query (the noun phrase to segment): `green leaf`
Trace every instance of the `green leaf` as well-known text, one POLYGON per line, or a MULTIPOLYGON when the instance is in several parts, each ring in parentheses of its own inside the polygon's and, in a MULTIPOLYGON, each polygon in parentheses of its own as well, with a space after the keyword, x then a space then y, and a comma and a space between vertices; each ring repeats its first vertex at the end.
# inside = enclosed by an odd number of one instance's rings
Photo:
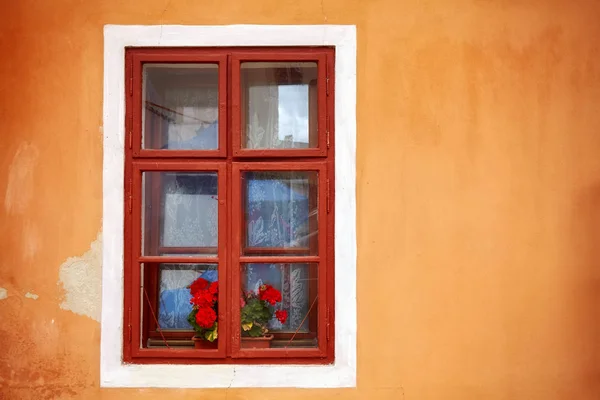
POLYGON ((208 341, 212 342, 217 339, 218 335, 218 324, 219 323, 215 322, 214 326, 211 330, 207 330, 204 335, 204 336, 208 341))
POLYGON ((192 310, 189 314, 187 320, 190 325, 191 325, 195 332, 200 333, 202 333, 204 329, 199 326, 196 322, 196 310, 192 309, 192 310))
POLYGON ((251 322, 247 323, 243 323, 242 325, 242 329, 245 331, 247 331, 251 329, 253 325, 253 323, 251 322))
POLYGON ((249 336, 254 337, 259 337, 263 335, 263 330, 261 326, 257 324, 256 324, 252 326, 252 327, 248 332, 249 336))

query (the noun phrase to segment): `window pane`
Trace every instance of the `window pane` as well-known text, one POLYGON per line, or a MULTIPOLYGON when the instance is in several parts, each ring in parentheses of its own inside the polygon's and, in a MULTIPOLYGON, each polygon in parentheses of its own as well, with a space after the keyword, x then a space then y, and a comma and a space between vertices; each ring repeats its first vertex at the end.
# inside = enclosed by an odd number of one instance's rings
POLYGON ((197 255, 216 255, 218 242, 218 180, 217 173, 205 172, 143 172, 143 183, 142 224, 143 228, 142 245, 144 255, 178 255, 182 256, 197 255))
MULTIPOLYGON (((217 264, 195 264, 147 263, 142 265, 142 324, 148 331, 148 343, 158 346, 164 346, 164 341, 159 331, 164 330, 163 335, 170 340, 190 340, 195 333, 188 321, 188 316, 192 310, 190 302, 191 297, 189 287, 199 276, 210 282, 218 280, 217 264)), ((189 341, 183 344, 191 345, 189 341)))
POLYGON ((144 94, 142 147, 148 149, 203 150, 218 149, 218 64, 145 64, 143 70, 144 94))
POLYGON ((252 149, 314 148, 318 146, 317 127, 317 64, 313 62, 272 63, 260 62, 243 62, 241 66, 241 75, 243 119, 242 147, 252 149))
POLYGON ((192 330, 187 319, 188 315, 191 310, 190 300, 191 298, 188 286, 200 276, 210 282, 214 281, 218 279, 217 264, 159 264, 159 289, 158 320, 159 324, 162 329, 177 329, 192 330))
POLYGON ((318 192, 318 171, 276 171, 256 172, 243 172, 242 181, 245 221, 243 221, 245 233, 243 251, 244 255, 291 255, 316 255, 318 251, 318 208, 317 204, 318 192))
POLYGON ((285 347, 317 347, 318 306, 318 264, 294 263, 292 264, 241 264, 241 287, 243 295, 240 301, 241 311, 241 324, 242 348, 263 346, 272 348, 285 347), (273 334, 273 339, 265 345, 265 340, 256 339, 273 334))

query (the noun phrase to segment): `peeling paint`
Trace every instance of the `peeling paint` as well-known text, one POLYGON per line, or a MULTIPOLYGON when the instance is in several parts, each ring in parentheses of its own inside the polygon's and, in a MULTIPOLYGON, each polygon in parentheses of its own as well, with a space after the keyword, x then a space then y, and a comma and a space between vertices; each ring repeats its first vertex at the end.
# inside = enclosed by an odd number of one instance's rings
POLYGON ((22 142, 19 146, 9 167, 7 188, 6 188, 4 204, 7 214, 23 214, 30 202, 33 196, 34 184, 33 174, 35 165, 39 156, 39 151, 36 146, 28 142, 22 142))
POLYGON ((28 292, 25 295, 25 297, 30 299, 37 300, 39 297, 40 296, 34 293, 28 292))
POLYGON ((90 249, 81 256, 68 258, 60 267, 58 284, 62 284, 65 294, 64 299, 60 305, 60 308, 71 311, 77 314, 89 317, 99 322, 101 310, 101 278, 102 256, 102 235, 100 232, 95 241, 91 242, 90 249))
POLYGON ((8 292, 6 288, 0 287, 0 300, 6 299, 8 296, 8 292))

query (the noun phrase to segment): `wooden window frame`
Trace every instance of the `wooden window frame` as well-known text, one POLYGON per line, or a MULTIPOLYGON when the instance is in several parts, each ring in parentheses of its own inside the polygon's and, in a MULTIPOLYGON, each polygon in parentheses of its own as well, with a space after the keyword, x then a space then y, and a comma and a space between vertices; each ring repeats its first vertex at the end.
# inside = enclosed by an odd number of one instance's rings
POLYGON ((327 64, 327 54, 320 50, 310 49, 290 49, 274 52, 269 50, 255 51, 240 51, 231 55, 231 62, 232 80, 231 78, 232 129, 231 142, 232 140, 233 153, 234 157, 261 158, 320 157, 326 157, 328 153, 327 144, 329 140, 327 95, 329 83, 327 73, 327 68, 319 67, 327 64), (250 149, 242 148, 241 143, 243 121, 242 112, 241 73, 241 63, 246 62, 315 62, 318 66, 318 97, 317 101, 318 111, 317 131, 318 135, 318 146, 314 148, 300 149, 250 149))
POLYGON ((334 361, 334 237, 334 196, 330 182, 334 182, 333 113, 334 99, 332 87, 334 50, 326 47, 286 48, 195 48, 127 49, 125 55, 125 130, 125 208, 123 361, 131 363, 271 364, 328 364, 334 361), (239 302, 229 300, 239 297, 240 263, 247 262, 297 262, 318 264, 318 348, 240 349, 239 302), (244 61, 278 62, 283 61, 315 61, 318 66, 318 147, 306 149, 242 149, 241 142, 240 64, 244 61), (205 63, 218 64, 219 149, 214 150, 158 150, 142 148, 142 72, 144 63, 205 63), (141 252, 141 228, 142 175, 144 171, 209 171, 218 173, 218 205, 219 227, 217 256, 176 257, 172 256, 144 256, 141 252), (280 170, 291 171, 309 170, 318 171, 318 233, 318 255, 297 255, 294 249, 286 249, 287 255, 263 257, 259 248, 256 255, 241 255, 242 213, 241 204, 240 171, 264 171, 280 170), (217 263, 220 284, 219 299, 219 335, 218 348, 214 350, 184 348, 143 348, 140 344, 149 338, 170 340, 190 336, 190 332, 152 332, 157 323, 146 317, 144 326, 140 320, 145 301, 156 302, 156 291, 145 297, 140 287, 140 267, 144 263, 158 271, 158 263, 217 263))
MULTIPOLYGON (((239 215, 233 215, 232 222, 233 231, 232 242, 232 264, 237 266, 250 263, 277 263, 281 264, 302 263, 313 263, 318 265, 318 282, 323 282, 318 288, 317 297, 327 299, 327 289, 324 283, 327 282, 327 267, 321 268, 327 258, 327 240, 319 240, 318 255, 287 255, 265 256, 244 255, 242 251, 242 233, 245 231, 243 213, 239 215)), ((263 350, 259 349, 240 349, 240 342, 240 309, 238 305, 232 306, 232 331, 233 335, 232 348, 232 357, 239 358, 253 358, 257 357, 274 358, 291 356, 298 357, 315 357, 326 358, 326 354, 328 314, 328 306, 326 302, 318 301, 318 325, 325 324, 325 329, 317 329, 317 348, 305 349, 296 349, 292 348, 263 350)), ((245 171, 316 171, 318 175, 318 193, 327 193, 328 182, 326 161, 313 161, 291 162, 282 161, 280 162, 237 162, 233 163, 232 184, 233 199, 232 204, 232 210, 242 210, 242 202, 243 192, 241 186, 241 173, 245 171)), ((327 238, 328 203, 329 199, 326 195, 320 195, 318 201, 318 220, 326 222, 319 224, 318 235, 327 238)), ((241 280, 239 267, 232 268, 232 298, 239 298, 241 294, 240 285, 241 280)))
MULTIPOLYGON (((219 95, 218 104, 218 121, 227 121, 227 97, 221 94, 228 94, 227 83, 227 66, 228 58, 227 53, 219 50, 205 51, 199 53, 178 49, 169 50, 163 49, 127 49, 128 59, 126 67, 130 70, 127 79, 129 91, 126 95, 126 108, 130 118, 129 127, 127 131, 129 144, 133 158, 199 158, 199 150, 172 150, 146 149, 142 148, 142 119, 141 114, 142 106, 143 64, 148 63, 173 64, 217 64, 219 77, 218 88, 219 95)), ((201 158, 223 158, 227 156, 227 127, 225 123, 220 123, 218 133, 218 150, 201 150, 201 158)))

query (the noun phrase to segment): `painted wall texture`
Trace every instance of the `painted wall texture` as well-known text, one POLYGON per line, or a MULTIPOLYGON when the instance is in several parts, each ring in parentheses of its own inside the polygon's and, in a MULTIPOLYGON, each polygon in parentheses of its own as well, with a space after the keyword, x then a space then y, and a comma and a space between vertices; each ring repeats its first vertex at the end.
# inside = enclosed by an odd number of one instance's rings
POLYGON ((306 399, 564 399, 600 399, 600 75, 600 5, 597 1, 441 0, 277 0, 46 1, 5 1, 0 14, 0 277, 0 399, 306 399), (247 389, 224 390, 108 390, 99 388, 99 328, 101 219, 103 24, 356 24, 358 37, 358 388, 342 390, 247 389))

